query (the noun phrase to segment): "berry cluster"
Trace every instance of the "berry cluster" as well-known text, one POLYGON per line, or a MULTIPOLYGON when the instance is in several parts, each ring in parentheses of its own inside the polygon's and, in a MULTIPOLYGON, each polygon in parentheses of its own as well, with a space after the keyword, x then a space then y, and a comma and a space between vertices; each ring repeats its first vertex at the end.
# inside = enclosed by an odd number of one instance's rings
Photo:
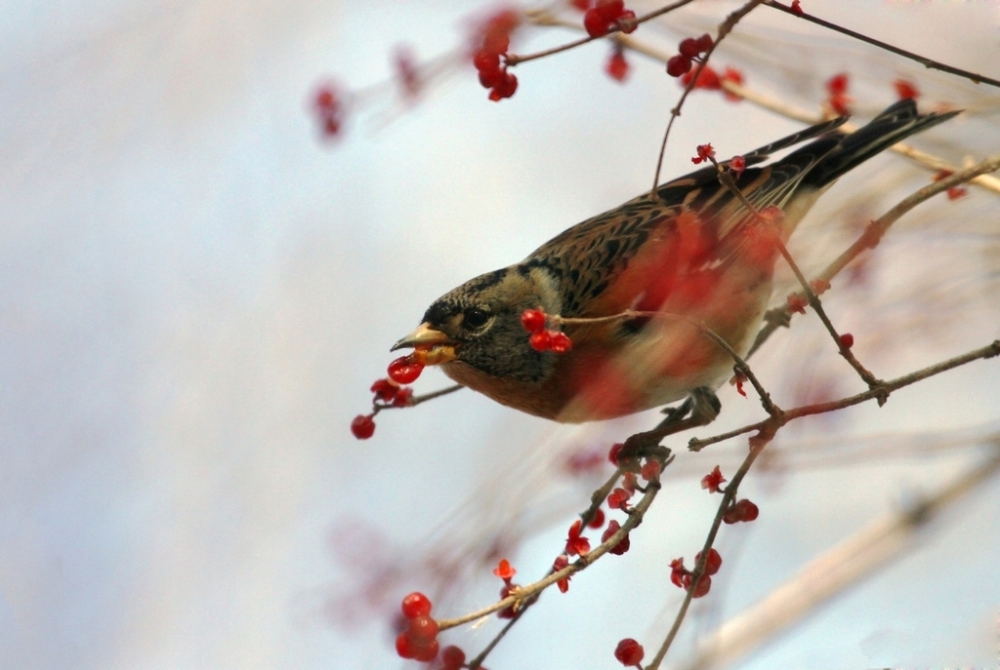
POLYGON ((332 84, 324 84, 317 89, 313 99, 313 108, 320 126, 321 131, 324 137, 331 138, 337 136, 342 130, 344 110, 343 102, 332 84))
MULTIPOLYGON (((953 201, 963 197, 968 194, 968 189, 960 186, 954 186, 946 190, 947 198, 953 201)), ((939 181, 948 177, 955 173, 949 170, 941 170, 934 176, 933 181, 939 181)))
POLYGON ((616 29, 620 30, 625 33, 632 33, 638 27, 634 21, 636 16, 634 11, 625 9, 623 0, 597 0, 595 6, 587 10, 584 16, 584 26, 590 37, 601 37, 616 29))
MULTIPOLYGON (((707 594, 711 587, 711 576, 718 572, 722 563, 721 555, 712 547, 707 557, 703 574, 699 578, 692 591, 692 598, 700 598, 707 594)), ((677 558, 671 562, 671 581, 675 586, 691 591, 695 573, 685 568, 683 558, 677 558)), ((702 555, 699 551, 695 558, 696 565, 701 562, 702 555)))
POLYGON ((403 408, 414 405, 413 390, 405 386, 418 378, 425 366, 427 353, 422 350, 416 350, 410 354, 392 361, 388 367, 388 378, 376 380, 369 390, 374 394, 373 401, 374 411, 367 415, 358 415, 351 422, 351 432, 358 439, 368 439, 374 434, 375 428, 374 416, 382 409, 389 407, 403 408))
POLYGON ((841 116, 845 116, 850 114, 850 104, 852 100, 847 94, 849 79, 847 73, 840 73, 830 78, 826 83, 826 88, 828 95, 825 104, 835 113, 841 116))
POLYGON ((641 644, 631 638, 625 638, 620 641, 617 646, 614 653, 615 658, 626 667, 632 667, 641 668, 640 664, 644 656, 644 650, 641 644))
POLYGON ((714 43, 713 38, 707 33, 698 38, 686 38, 679 43, 678 49, 679 53, 668 60, 666 68, 667 73, 673 77, 679 77, 691 71, 694 63, 702 61, 702 56, 710 50, 714 43))
POLYGON ((429 616, 433 605, 423 593, 415 592, 408 595, 403 599, 401 607, 403 616, 407 619, 407 629, 396 637, 396 649, 399 656, 406 659, 412 659, 424 662, 431 661, 438 656, 439 646, 437 639, 439 630, 437 622, 429 616))
POLYGON ((572 349, 572 341, 564 332, 549 330, 545 328, 547 317, 545 313, 538 309, 528 309, 521 314, 521 323, 525 330, 530 333, 529 342, 532 348, 539 352, 550 351, 559 354, 566 353, 572 349))
POLYGON ((512 97, 517 90, 518 82, 516 76, 509 72, 503 58, 509 49, 511 33, 516 29, 520 21, 519 15, 515 11, 507 10, 496 14, 486 21, 480 31, 480 36, 473 55, 473 63, 479 74, 479 80, 482 86, 490 90, 489 99, 495 102, 512 97))

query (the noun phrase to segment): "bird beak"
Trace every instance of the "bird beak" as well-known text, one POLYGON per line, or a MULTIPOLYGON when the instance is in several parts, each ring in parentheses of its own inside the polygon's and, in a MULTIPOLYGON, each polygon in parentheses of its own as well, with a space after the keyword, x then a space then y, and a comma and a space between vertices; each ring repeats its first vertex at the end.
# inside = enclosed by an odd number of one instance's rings
POLYGON ((427 323, 423 323, 412 332, 398 341, 391 347, 390 352, 403 348, 409 347, 425 349, 430 349, 438 345, 455 345, 446 334, 432 328, 427 323))

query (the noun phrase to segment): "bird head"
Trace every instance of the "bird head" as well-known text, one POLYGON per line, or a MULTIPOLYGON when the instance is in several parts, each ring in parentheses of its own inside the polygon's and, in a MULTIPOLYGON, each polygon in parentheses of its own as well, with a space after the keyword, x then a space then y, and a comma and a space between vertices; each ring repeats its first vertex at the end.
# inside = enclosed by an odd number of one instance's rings
POLYGON ((458 378, 455 367, 468 366, 478 373, 510 380, 536 382, 544 378, 554 365, 553 354, 535 351, 530 345, 528 334, 521 325, 521 314, 528 309, 541 309, 550 314, 558 314, 561 307, 558 290, 549 270, 536 264, 524 263, 478 276, 443 295, 428 308, 419 327, 394 345, 392 350, 408 347, 421 347, 429 350, 428 362, 441 362, 449 375, 458 378))

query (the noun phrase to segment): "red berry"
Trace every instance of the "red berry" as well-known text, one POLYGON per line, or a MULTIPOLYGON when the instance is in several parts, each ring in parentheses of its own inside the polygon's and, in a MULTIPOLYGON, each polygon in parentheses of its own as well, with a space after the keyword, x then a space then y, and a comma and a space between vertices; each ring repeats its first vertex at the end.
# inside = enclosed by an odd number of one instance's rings
POLYGON ((587 525, 591 528, 597 529, 601 528, 604 524, 605 519, 605 515, 602 509, 598 508, 595 513, 593 518, 591 520, 587 525))
POLYGON ((441 659, 444 665, 442 670, 458 670, 464 665, 466 656, 463 650, 458 647, 453 645, 449 645, 442 650, 441 655, 441 659))
POLYGON ((614 652, 615 658, 625 666, 638 666, 641 662, 644 656, 644 650, 641 644, 631 638, 625 638, 619 642, 614 652))
POLYGON ((530 336, 529 341, 530 346, 537 351, 542 352, 549 350, 551 348, 552 340, 550 331, 543 330, 534 333, 530 336))
POLYGON ((613 53, 606 65, 605 70, 610 77, 615 80, 620 82, 624 81, 628 73, 629 67, 624 55, 621 51, 616 49, 613 53))
POLYGON ((337 106, 337 100, 333 91, 327 87, 323 87, 318 90, 314 100, 316 107, 322 110, 331 110, 337 106))
POLYGON ((686 58, 691 59, 697 57, 699 53, 698 43, 696 39, 688 37, 682 40, 679 44, 678 50, 680 55, 686 58))
POLYGON ((597 7, 587 10, 584 17, 584 26, 587 32, 590 37, 599 37, 607 34, 610 25, 610 21, 604 17, 601 11, 597 7))
POLYGON ((705 33, 696 40, 698 51, 699 54, 703 54, 711 49, 714 43, 714 41, 711 35, 707 33, 705 33))
POLYGON ((800 16, 804 13, 800 5, 800 0, 793 0, 790 7, 791 11, 795 14, 800 16))
POLYGON ((624 447, 624 443, 616 443, 612 445, 609 451, 608 458, 610 462, 614 465, 618 466, 618 458, 619 454, 624 447))
POLYGON ((701 598, 709 592, 711 585, 711 578, 707 573, 701 576, 692 593, 692 598, 701 598))
POLYGON ((385 402, 391 402, 396 396, 400 390, 400 386, 388 379, 379 379, 374 382, 370 389, 375 395, 376 399, 385 402))
POLYGON ((617 20, 624 12, 624 0, 597 0, 595 7, 609 22, 617 20))
POLYGON ((581 536, 582 528, 582 521, 578 518, 572 525, 569 530, 569 535, 566 544, 566 553, 569 555, 582 555, 588 553, 590 549, 589 539, 581 536))
POLYGON ((667 74, 673 77, 678 77, 690 71, 692 66, 692 60, 682 55, 676 55, 669 59, 666 68, 667 74))
POLYGON ((402 614, 408 619, 414 619, 418 617, 428 617, 432 608, 432 604, 428 597, 420 592, 413 592, 404 597, 402 604, 402 614))
POLYGON ((546 315, 542 310, 536 309, 528 309, 523 312, 521 316, 521 323, 525 330, 531 333, 535 333, 544 329, 546 322, 546 315))
POLYGON ((324 119, 322 129, 324 134, 328 136, 336 136, 341 131, 341 123, 339 119, 331 116, 324 119))
POLYGON ((435 620, 427 616, 418 616, 418 617, 410 619, 409 623, 408 632, 416 639, 429 641, 437 637, 439 631, 439 627, 435 620))
POLYGON ((492 72, 500 69, 500 57, 498 53, 488 51, 481 49, 474 54, 473 59, 473 63, 477 70, 481 72, 492 72))
POLYGON ((736 503, 726 511, 723 517, 723 521, 728 524, 733 524, 739 522, 749 522, 755 520, 759 515, 759 508, 753 503, 745 498, 736 503))
POLYGON ((495 102, 505 98, 509 98, 513 96, 517 89, 518 81, 515 75, 504 70, 502 78, 494 85, 489 95, 489 99, 495 102))
POLYGON ((736 178, 739 178, 745 170, 746 166, 746 159, 742 156, 735 156, 730 161, 729 168, 736 178))
POLYGON ((413 354, 398 358, 391 362, 388 368, 388 374, 391 380, 399 384, 409 384, 416 380, 420 375, 425 365, 413 354))
POLYGON ((826 83, 827 92, 833 96, 842 95, 846 93, 849 81, 847 73, 840 73, 830 78, 826 83))
POLYGON ((562 354, 572 350, 572 341, 564 332, 550 331, 549 334, 549 347, 555 354, 562 354))
MULTIPOLYGON (((703 65, 694 86, 695 89, 702 89, 717 90, 721 88, 721 79, 715 70, 707 65, 703 65)), ((689 85, 694 76, 695 71, 691 70, 684 75, 681 79, 681 83, 685 86, 689 85)))
POLYGON ((685 567, 682 558, 677 558, 670 562, 671 572, 671 581, 676 587, 683 588, 685 579, 690 573, 685 567))
POLYGON ((439 647, 439 642, 435 639, 429 640, 426 644, 417 647, 417 651, 413 659, 422 662, 429 662, 435 659, 438 653, 439 647))
POLYGON ((413 638, 406 633, 402 633, 397 636, 395 645, 397 653, 401 658, 408 659, 414 659, 419 645, 417 643, 413 638))
POLYGON ((616 488, 608 496, 607 501, 610 509, 616 509, 627 510, 628 505, 628 501, 631 497, 633 495, 623 488, 616 488))
MULTIPOLYGON (((710 575, 716 574, 720 568, 722 563, 722 558, 718 551, 711 547, 705 566, 705 574, 710 575)), ((696 564, 700 562, 702 554, 700 552, 696 555, 695 560, 696 564)))
POLYGON ((850 333, 845 333, 839 336, 839 342, 842 347, 849 349, 853 346, 854 342, 854 336, 850 333))
POLYGON ((503 81, 504 74, 503 70, 499 69, 493 70, 483 70, 479 71, 479 82, 484 88, 491 89, 503 81))
MULTIPOLYGON (((627 552, 630 547, 630 540, 628 532, 615 546, 608 550, 610 554, 621 555, 627 552)), ((602 535, 601 542, 605 542, 620 530, 621 526, 616 520, 612 520, 605 531, 602 535)))
POLYGON ((843 94, 837 94, 830 97, 827 102, 831 109, 836 113, 842 116, 846 116, 850 114, 850 106, 851 98, 843 94))
POLYGON ((395 407, 408 407, 413 405, 413 390, 410 388, 400 388, 397 394, 392 401, 392 405, 395 407))
POLYGON ((585 11, 590 8, 590 0, 570 0, 570 5, 577 9, 581 11, 585 11))
POLYGON ((371 415, 359 415, 352 420, 350 427, 352 434, 358 439, 366 439, 371 438, 375 430, 375 423, 371 415))

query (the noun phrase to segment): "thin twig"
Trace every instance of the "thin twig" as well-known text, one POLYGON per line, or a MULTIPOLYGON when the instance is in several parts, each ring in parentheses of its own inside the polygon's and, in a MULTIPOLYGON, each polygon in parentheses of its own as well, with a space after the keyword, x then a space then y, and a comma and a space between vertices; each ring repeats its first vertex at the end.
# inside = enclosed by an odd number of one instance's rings
MULTIPOLYGON (((890 227, 899 219, 919 204, 939 193, 988 173, 1000 170, 1000 154, 989 158, 973 166, 925 186, 905 198, 880 217, 870 223, 856 241, 818 275, 815 281, 828 284, 848 265, 863 252, 878 245, 890 227)), ((778 328, 787 327, 790 322, 792 311, 787 305, 769 311, 765 319, 767 323, 758 333, 747 355, 749 359, 778 328)), ((795 293, 792 297, 805 298, 804 293, 795 293)))
POLYGON ((702 549, 700 558, 691 576, 691 584, 686 593, 684 600, 664 641, 650 663, 646 666, 645 670, 657 670, 676 636, 685 618, 694 593, 705 570, 710 552, 726 512, 733 503, 740 484, 759 454, 772 438, 779 425, 778 420, 772 420, 768 430, 761 430, 761 440, 757 441, 746 457, 726 488, 707 537, 702 549))
MULTIPOLYGON (((782 426, 798 418, 825 413, 857 405, 870 400, 883 397, 887 398, 892 392, 920 381, 979 359, 987 359, 1000 355, 1000 340, 996 340, 989 345, 889 381, 884 381, 877 387, 858 394, 833 401, 802 406, 783 411, 779 421, 782 426)), ((689 441, 689 450, 699 451, 705 447, 743 434, 764 429, 770 422, 775 421, 773 416, 765 420, 705 439, 694 438, 689 441)))
POLYGON ((395 405, 391 403, 373 403, 373 408, 372 417, 384 410, 395 409, 404 409, 414 407, 427 401, 453 393, 464 387, 460 383, 455 385, 419 396, 414 396, 408 405, 395 405))
POLYGON ((718 45, 732 30, 743 17, 765 0, 749 0, 745 5, 730 14, 719 27, 717 35, 712 45, 704 55, 694 71, 690 81, 683 92, 676 106, 671 109, 670 116, 661 145, 654 176, 653 185, 650 195, 651 199, 655 201, 658 197, 658 189, 663 162, 670 133, 675 120, 680 116, 682 107, 688 96, 694 89, 702 72, 718 45))
POLYGON ((851 37, 890 52, 915 61, 930 69, 934 69, 965 78, 977 84, 983 83, 1000 88, 1000 81, 938 62, 934 60, 883 42, 801 11, 795 11, 790 7, 774 0, 766 0, 765 4, 770 7, 776 9, 831 30, 851 37))

